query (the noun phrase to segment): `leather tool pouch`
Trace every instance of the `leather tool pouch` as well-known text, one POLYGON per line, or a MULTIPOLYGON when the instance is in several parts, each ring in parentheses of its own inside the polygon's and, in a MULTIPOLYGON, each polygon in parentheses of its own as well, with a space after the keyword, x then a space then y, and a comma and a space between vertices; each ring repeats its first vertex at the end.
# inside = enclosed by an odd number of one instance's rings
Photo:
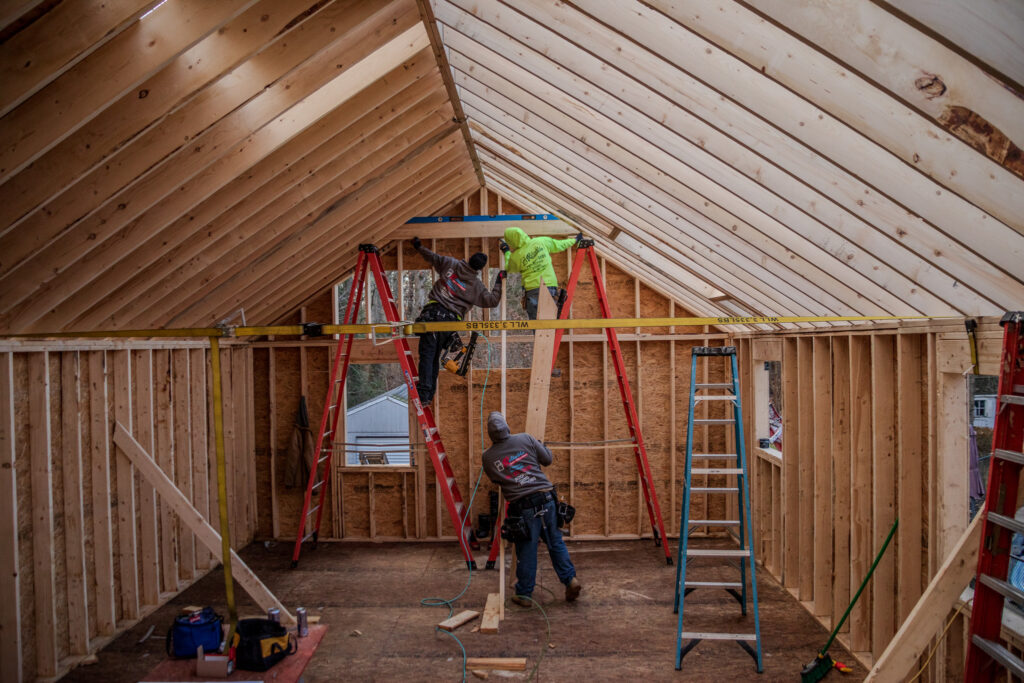
POLYGON ((503 521, 500 532, 502 538, 514 543, 527 540, 529 537, 529 530, 525 519, 520 516, 514 516, 508 515, 503 521))
POLYGON ((576 511, 574 507, 565 502, 560 501, 556 503, 556 511, 558 527, 563 528, 570 523, 571 523, 574 518, 576 511))

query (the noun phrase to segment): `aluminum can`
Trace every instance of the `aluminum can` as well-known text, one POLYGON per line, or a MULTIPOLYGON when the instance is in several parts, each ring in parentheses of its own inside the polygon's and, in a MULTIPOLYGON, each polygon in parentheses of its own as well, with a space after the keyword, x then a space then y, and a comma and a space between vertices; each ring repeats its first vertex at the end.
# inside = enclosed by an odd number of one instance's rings
POLYGON ((296 607, 297 632, 299 637, 305 637, 309 635, 308 618, 306 608, 302 607, 296 607))
POLYGON ((269 620, 279 624, 280 622, 280 610, 277 608, 269 608, 267 612, 267 617, 269 620))

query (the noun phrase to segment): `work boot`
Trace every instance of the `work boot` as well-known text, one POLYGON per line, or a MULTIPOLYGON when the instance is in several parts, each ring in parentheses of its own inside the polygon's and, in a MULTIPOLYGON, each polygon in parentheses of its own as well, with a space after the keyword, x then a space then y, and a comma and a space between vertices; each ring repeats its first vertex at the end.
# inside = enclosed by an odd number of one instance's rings
POLYGON ((572 602, 576 600, 582 589, 582 585, 575 576, 566 584, 565 593, 565 598, 566 602, 572 602))
POLYGON ((532 608, 534 603, 529 597, 525 596, 517 595, 511 596, 511 601, 517 605, 526 608, 532 608))

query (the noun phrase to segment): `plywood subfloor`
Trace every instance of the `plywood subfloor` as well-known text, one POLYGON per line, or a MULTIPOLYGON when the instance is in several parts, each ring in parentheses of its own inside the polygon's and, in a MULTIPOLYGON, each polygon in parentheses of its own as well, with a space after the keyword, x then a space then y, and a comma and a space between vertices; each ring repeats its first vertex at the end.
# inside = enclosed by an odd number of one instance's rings
MULTIPOLYGON (((555 598, 539 589, 534 595, 546 604, 554 649, 549 647, 543 616, 511 606, 497 636, 472 633, 473 623, 456 631, 470 657, 528 657, 527 672, 490 677, 525 679, 544 649, 538 680, 722 680, 793 681, 827 638, 827 632, 782 588, 763 571, 758 576, 765 664, 764 676, 755 675, 752 659, 733 643, 703 642, 685 658, 683 671, 674 671, 675 616, 672 612, 674 568, 666 565, 661 550, 648 541, 570 543, 570 550, 584 588, 580 601, 567 605, 545 554, 540 561, 539 581, 555 593, 555 598)), ((317 551, 305 554, 297 570, 288 570, 291 546, 279 543, 268 548, 256 543, 243 551, 243 558, 288 607, 305 606, 331 627, 305 673, 305 682, 344 680, 415 681, 460 680, 462 653, 453 639, 433 629, 448 614, 447 610, 421 607, 421 597, 453 597, 463 589, 468 574, 454 544, 323 544, 317 551)), ((98 664, 74 670, 65 681, 139 681, 163 656, 163 641, 152 639, 140 645, 136 642, 153 623, 157 634, 164 633, 178 607, 190 604, 213 604, 222 610, 223 582, 220 572, 209 575, 100 652, 98 664)), ((697 591, 686 601, 687 629, 745 630, 736 601, 723 592, 697 591)), ((476 572, 470 587, 456 608, 482 610, 488 593, 497 590, 497 572, 476 572)), ((725 578, 736 571, 727 567, 698 568, 695 563, 691 579, 725 578)), ((836 644, 830 651, 837 659, 853 664, 853 659, 836 644)), ((867 672, 855 664, 852 680, 860 680, 867 672)), ((257 612, 250 602, 240 607, 243 615, 257 612)))

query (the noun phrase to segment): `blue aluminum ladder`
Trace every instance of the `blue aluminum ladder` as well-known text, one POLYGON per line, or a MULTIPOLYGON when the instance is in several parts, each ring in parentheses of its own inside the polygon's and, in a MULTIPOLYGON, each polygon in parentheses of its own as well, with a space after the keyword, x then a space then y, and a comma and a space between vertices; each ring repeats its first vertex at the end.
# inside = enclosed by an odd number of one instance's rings
POLYGON ((686 449, 684 493, 682 504, 674 603, 674 610, 678 615, 675 668, 681 670, 683 657, 703 640, 733 640, 755 659, 757 673, 763 673, 763 665, 755 569, 755 557, 752 534, 749 489, 738 378, 736 347, 730 347, 694 347, 692 351, 686 449), (683 630, 685 596, 699 588, 723 588, 740 603, 742 616, 747 614, 747 571, 749 567, 754 633, 730 633, 683 630), (693 453, 693 428, 705 424, 732 425, 737 453, 693 453), (738 519, 690 519, 691 493, 702 493, 724 497, 736 494, 738 501, 738 519), (739 559, 740 581, 688 581, 686 577, 690 561, 699 558, 739 559), (696 548, 690 546, 690 525, 698 527, 738 527, 739 548, 724 548, 718 547, 696 548), (731 367, 731 381, 723 383, 700 383, 696 382, 698 358, 724 357, 728 359, 731 367), (702 401, 726 401, 732 404, 732 418, 695 419, 695 406, 702 401), (703 487, 692 487, 692 474, 718 476, 735 475, 736 486, 712 486, 710 481, 703 487), (735 467, 709 467, 693 468, 693 459, 710 460, 735 459, 735 467), (732 393, 707 393, 726 389, 732 393))

